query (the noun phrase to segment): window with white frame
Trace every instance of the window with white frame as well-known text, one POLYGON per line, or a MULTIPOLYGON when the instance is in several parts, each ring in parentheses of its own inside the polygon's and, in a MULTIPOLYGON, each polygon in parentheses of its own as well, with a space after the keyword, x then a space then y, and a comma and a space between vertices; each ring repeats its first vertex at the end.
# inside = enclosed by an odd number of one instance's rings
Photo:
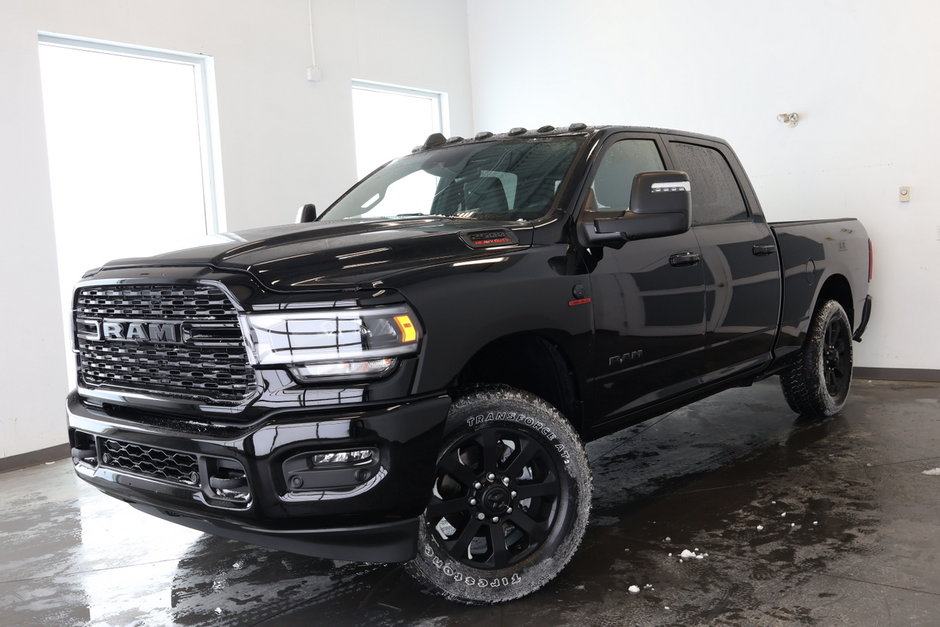
POLYGON ((363 177, 391 159, 410 153, 413 147, 423 143, 431 133, 448 133, 446 114, 446 95, 442 93, 361 81, 353 81, 352 92, 358 179, 363 177))
POLYGON ((68 318, 72 288, 86 270, 114 258, 144 256, 195 245, 205 239, 206 234, 224 230, 224 214, 211 57, 44 33, 39 34, 39 49, 49 166, 61 290, 67 330, 71 327, 68 318))

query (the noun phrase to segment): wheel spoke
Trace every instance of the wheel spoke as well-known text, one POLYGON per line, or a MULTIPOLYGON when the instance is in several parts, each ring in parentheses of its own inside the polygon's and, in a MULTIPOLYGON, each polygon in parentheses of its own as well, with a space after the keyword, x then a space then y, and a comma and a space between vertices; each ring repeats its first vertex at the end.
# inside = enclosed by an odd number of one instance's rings
POLYGON ((440 460, 439 464, 439 468, 463 485, 468 488, 472 485, 476 478, 471 469, 461 463, 457 456, 456 451, 450 453, 440 460))
POLYGON ((553 476, 541 482, 521 484, 516 487, 517 495, 517 500, 522 500, 530 498, 554 495, 558 494, 559 484, 557 478, 553 476))
POLYGON ((540 543, 547 535, 547 531, 544 524, 533 519, 526 513, 520 509, 516 509, 508 519, 529 536, 530 545, 540 543))
POLYGON ((491 560, 495 568, 500 568, 508 564, 509 558, 508 549, 506 545, 506 541, 505 530, 501 524, 489 525, 489 534, 490 546, 492 553, 491 560))
POLYGON ((491 428, 483 428, 478 434, 477 440, 481 447, 482 451, 482 472, 495 472, 498 468, 499 456, 498 437, 495 429, 491 428))
POLYGON ((480 527, 482 522, 474 518, 468 521, 455 540, 451 541, 446 541, 447 547, 450 554, 464 559, 467 557, 467 549, 480 527))
POLYGON ((464 496, 443 500, 433 497, 427 508, 427 517, 432 520, 436 520, 450 514, 467 510, 469 506, 464 496))
POLYGON ((509 477, 514 478, 520 476, 522 471, 538 451, 538 447, 527 439, 520 438, 519 443, 519 450, 508 466, 505 472, 509 477))

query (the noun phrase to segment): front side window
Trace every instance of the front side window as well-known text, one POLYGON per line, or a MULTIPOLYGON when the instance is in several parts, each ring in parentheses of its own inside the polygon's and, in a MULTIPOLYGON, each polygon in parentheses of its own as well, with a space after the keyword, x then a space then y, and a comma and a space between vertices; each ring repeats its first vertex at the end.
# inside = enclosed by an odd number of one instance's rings
POLYGON ((546 215, 583 139, 579 137, 554 137, 554 138, 474 143, 441 148, 406 156, 391 163, 365 179, 325 212, 320 220, 382 219, 432 215, 475 220, 533 220, 546 215))
POLYGON ((663 171, 665 167, 655 141, 643 139, 629 139, 616 142, 603 155, 593 180, 585 208, 587 212, 598 211, 608 211, 622 213, 628 211, 634 177, 639 173, 653 171, 663 171))
POLYGON ((676 159, 678 169, 688 172, 691 184, 691 220, 693 225, 712 224, 721 222, 743 220, 748 217, 746 205, 734 175, 724 156, 717 150, 710 147, 678 142, 671 142, 671 149, 676 159))

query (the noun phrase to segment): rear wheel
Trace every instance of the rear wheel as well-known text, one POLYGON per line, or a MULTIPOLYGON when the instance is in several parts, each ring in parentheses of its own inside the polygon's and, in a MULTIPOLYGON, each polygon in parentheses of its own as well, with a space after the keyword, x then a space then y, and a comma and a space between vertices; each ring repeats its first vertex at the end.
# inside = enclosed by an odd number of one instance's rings
POLYGON ((798 361, 779 375, 784 395, 791 409, 802 415, 813 417, 833 416, 844 407, 851 386, 853 357, 851 324, 845 311, 838 302, 830 300, 825 302, 815 313, 798 361))
POLYGON ((456 401, 450 412, 444 444, 439 454, 431 500, 421 520, 418 555, 407 568, 418 579, 447 598, 473 604, 494 603, 514 599, 535 591, 556 576, 572 557, 583 536, 589 513, 591 494, 591 478, 583 448, 571 426, 557 410, 533 395, 506 387, 479 390, 456 401))

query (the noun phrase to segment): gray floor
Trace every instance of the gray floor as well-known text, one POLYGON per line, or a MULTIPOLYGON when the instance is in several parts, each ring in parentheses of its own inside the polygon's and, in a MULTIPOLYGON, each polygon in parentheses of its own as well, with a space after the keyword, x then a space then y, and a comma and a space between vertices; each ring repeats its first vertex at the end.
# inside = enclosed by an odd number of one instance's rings
POLYGON ((559 578, 531 597, 500 607, 469 607, 451 604, 425 593, 397 566, 363 565, 309 559, 214 538, 145 516, 79 482, 67 461, 0 474, 0 625, 106 624, 111 625, 352 625, 377 624, 472 625, 789 624, 940 625, 940 477, 922 473, 940 466, 940 384, 856 382, 851 401, 841 416, 815 424, 793 420, 774 380, 726 393, 588 445, 595 479, 594 511, 582 548, 559 578), (679 561, 684 548, 705 556, 679 561))

